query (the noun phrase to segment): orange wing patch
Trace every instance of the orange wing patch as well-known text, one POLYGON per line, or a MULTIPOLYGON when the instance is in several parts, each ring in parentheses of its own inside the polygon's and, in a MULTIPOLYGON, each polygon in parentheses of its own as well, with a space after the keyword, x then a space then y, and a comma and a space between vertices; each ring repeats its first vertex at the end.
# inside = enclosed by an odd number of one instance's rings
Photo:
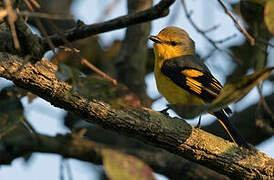
POLYGON ((181 71, 181 73, 188 77, 198 77, 203 75, 203 72, 193 69, 188 69, 181 71))
POLYGON ((210 83, 211 84, 209 85, 215 89, 219 90, 221 89, 217 87, 215 83, 210 83))
POLYGON ((213 82, 209 84, 212 86, 212 87, 218 90, 221 90, 222 88, 222 87, 215 78, 212 78, 213 82))
POLYGON ((199 82, 191 78, 187 77, 186 78, 186 84, 190 89, 194 91, 198 94, 201 94, 202 92, 202 84, 199 82))

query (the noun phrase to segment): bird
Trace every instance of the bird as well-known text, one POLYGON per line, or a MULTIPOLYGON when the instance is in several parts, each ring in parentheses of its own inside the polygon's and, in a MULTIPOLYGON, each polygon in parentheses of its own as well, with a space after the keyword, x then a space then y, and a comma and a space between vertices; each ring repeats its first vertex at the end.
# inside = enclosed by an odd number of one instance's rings
MULTIPOLYGON (((215 78, 207 67, 197 56, 195 52, 195 44, 186 31, 178 27, 173 26, 169 26, 160 31, 157 36, 152 35, 147 38, 152 41, 153 41, 155 61, 154 66, 154 73, 158 90, 166 99, 170 104, 201 104, 210 103, 217 98, 223 88, 220 82, 215 78)), ((249 146, 245 139, 241 136, 229 119, 228 114, 232 113, 231 108, 227 107, 220 110, 210 113, 214 115, 227 132, 234 143, 243 148, 249 149, 249 146)))

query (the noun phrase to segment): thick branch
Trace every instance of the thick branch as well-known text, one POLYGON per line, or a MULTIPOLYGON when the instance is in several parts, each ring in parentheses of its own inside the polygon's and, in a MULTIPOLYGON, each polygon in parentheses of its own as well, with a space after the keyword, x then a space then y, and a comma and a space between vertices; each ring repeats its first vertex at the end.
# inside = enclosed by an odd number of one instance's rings
MULTIPOLYGON (((101 144, 85 139, 79 137, 75 137, 59 135, 55 137, 52 137, 43 135, 39 135, 39 141, 35 136, 23 135, 13 137, 8 137, 3 139, 0 144, 0 154, 3 154, 5 156, 0 156, 0 164, 5 164, 10 163, 14 159, 22 156, 26 154, 35 152, 54 153, 59 154, 65 157, 70 158, 75 158, 80 160, 87 161, 97 164, 102 164, 102 150, 108 148, 114 149, 112 147, 101 144)), ((135 156, 141 159, 151 166, 155 172, 163 174, 167 176, 172 179, 181 179, 185 178, 198 179, 228 179, 226 177, 199 165, 190 162, 172 154, 165 151, 149 151, 145 150, 116 147, 115 149, 135 156)))
POLYGON ((93 100, 89 101, 74 91, 71 86, 64 82, 59 81, 55 76, 54 72, 55 68, 53 64, 45 60, 40 61, 33 65, 29 63, 23 64, 23 60, 16 56, 2 53, 0 55, 0 76, 13 81, 18 86, 30 91, 35 94, 43 98, 51 103, 55 106, 62 108, 75 113, 86 119, 86 121, 100 125, 105 128, 113 130, 151 144, 157 147, 160 147, 187 159, 199 163, 231 177, 248 179, 265 178, 274 178, 274 160, 260 152, 254 151, 248 151, 244 149, 240 149, 234 144, 198 129, 191 126, 181 119, 175 118, 170 118, 150 109, 144 108, 135 108, 127 107, 119 109, 114 109, 104 102, 93 100))

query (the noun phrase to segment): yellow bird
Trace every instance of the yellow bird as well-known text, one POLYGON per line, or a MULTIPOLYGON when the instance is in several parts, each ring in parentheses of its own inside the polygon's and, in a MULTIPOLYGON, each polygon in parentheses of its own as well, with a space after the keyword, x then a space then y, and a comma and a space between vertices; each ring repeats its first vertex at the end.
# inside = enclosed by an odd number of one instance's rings
MULTIPOLYGON (((151 36, 148 38, 154 42, 154 49, 155 59, 154 72, 156 80, 157 88, 162 95, 166 98, 169 103, 174 104, 203 104, 212 102, 219 94, 223 87, 215 77, 211 73, 203 62, 195 56, 195 46, 194 42, 184 30, 177 27, 167 27, 160 31, 157 36, 151 36)), ((237 132, 235 128, 229 120, 226 113, 231 113, 230 108, 225 108, 219 111, 210 113, 216 116, 218 120, 225 129, 233 141, 240 147, 249 148, 248 144, 241 135, 237 132)))

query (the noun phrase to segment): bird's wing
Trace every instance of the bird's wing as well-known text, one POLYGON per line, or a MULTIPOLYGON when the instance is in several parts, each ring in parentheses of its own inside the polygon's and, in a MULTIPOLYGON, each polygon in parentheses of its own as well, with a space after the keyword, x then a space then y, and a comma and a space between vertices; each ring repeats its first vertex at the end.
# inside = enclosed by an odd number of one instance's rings
POLYGON ((219 94, 222 89, 222 85, 216 80, 205 65, 197 60, 194 56, 190 55, 187 56, 183 56, 165 61, 161 67, 161 71, 164 75, 168 77, 176 84, 182 88, 193 94, 198 96, 206 102, 212 102, 219 94))

